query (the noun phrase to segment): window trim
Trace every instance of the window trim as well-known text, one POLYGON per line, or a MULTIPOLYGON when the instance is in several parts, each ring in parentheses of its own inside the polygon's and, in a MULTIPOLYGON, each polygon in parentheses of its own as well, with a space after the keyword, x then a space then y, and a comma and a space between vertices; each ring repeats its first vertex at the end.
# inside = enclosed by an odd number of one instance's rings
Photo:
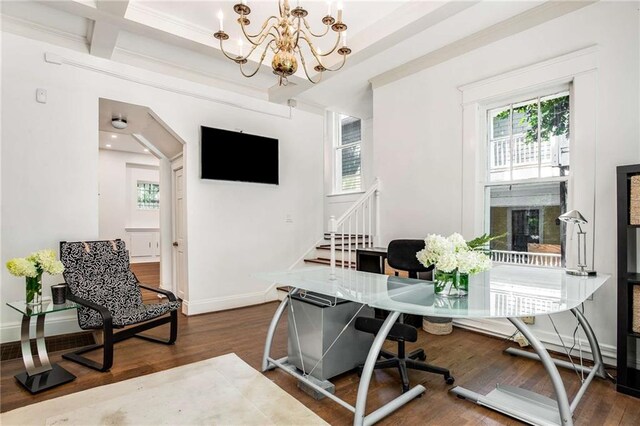
POLYGON ((346 114, 335 112, 333 116, 332 148, 333 176, 332 195, 345 195, 363 192, 363 182, 364 178, 363 171, 363 146, 362 146, 364 127, 363 126, 363 119, 346 114), (350 148, 355 146, 360 146, 360 187, 355 189, 345 190, 342 189, 342 158, 341 154, 342 150, 350 148), (341 145, 342 131, 341 120, 346 117, 350 117, 359 120, 360 124, 360 140, 341 145))

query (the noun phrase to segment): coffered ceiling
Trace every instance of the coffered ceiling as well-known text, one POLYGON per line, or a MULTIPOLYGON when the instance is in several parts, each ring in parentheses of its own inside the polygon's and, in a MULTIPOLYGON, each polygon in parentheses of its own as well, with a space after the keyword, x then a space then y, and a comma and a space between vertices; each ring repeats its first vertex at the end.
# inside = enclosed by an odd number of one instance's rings
MULTIPOLYGON (((344 0, 344 20, 348 25, 348 45, 353 51, 344 69, 336 73, 325 73, 321 82, 314 86, 299 73, 289 78, 289 86, 279 86, 267 59, 255 77, 247 79, 241 75, 236 64, 224 57, 217 41, 211 36, 218 28, 217 12, 223 10, 225 31, 230 33, 229 50, 238 49, 237 41, 240 35, 232 5, 238 1, 169 1, 121 0, 11 1, 4 0, 1 4, 3 30, 43 40, 112 60, 222 88, 273 102, 284 103, 289 99, 321 107, 328 107, 344 112, 370 116, 371 94, 370 81, 386 82, 463 53, 470 48, 476 48, 583 6, 591 2, 499 1, 370 1, 344 0)), ((250 28, 258 30, 265 19, 277 12, 277 0, 249 0, 252 24, 250 28)), ((327 12, 327 1, 303 0, 299 3, 309 11, 308 17, 313 28, 320 29, 319 21, 327 12)), ((247 64, 251 68, 259 66, 256 62, 247 64)))

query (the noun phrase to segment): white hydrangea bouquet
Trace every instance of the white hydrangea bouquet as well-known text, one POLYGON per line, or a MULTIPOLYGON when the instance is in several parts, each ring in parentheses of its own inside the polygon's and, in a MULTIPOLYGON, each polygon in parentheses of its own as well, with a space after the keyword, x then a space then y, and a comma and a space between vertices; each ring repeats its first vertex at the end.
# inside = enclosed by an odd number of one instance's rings
POLYGON ((494 238, 486 234, 467 242, 460 234, 455 233, 447 237, 430 233, 425 239, 425 248, 415 254, 417 258, 426 268, 434 265, 433 280, 435 284, 435 294, 451 297, 461 297, 468 293, 469 276, 491 269, 492 263, 485 247, 494 238))
POLYGON ((44 249, 32 253, 28 256, 24 258, 18 258, 10 259, 5 266, 12 275, 26 278, 26 304, 31 305, 41 304, 42 300, 42 276, 44 272, 53 275, 58 275, 63 273, 64 267, 62 263, 56 259, 56 255, 54 251, 49 249, 44 249))

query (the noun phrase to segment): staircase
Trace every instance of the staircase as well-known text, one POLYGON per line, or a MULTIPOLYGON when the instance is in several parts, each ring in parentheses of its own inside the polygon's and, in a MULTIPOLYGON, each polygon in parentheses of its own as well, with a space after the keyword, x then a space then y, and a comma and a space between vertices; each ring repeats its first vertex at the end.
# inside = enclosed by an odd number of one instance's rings
MULTIPOLYGON (((303 256, 288 269, 325 265, 330 267, 356 269, 356 250, 360 248, 371 248, 380 244, 379 203, 379 195, 380 183, 377 178, 373 185, 337 219, 331 215, 328 224, 328 232, 303 256)), ((280 299, 288 291, 288 287, 277 287, 280 299)))
MULTIPOLYGON (((335 237, 335 266, 356 269, 356 248, 371 247, 369 236, 343 235, 339 235, 335 237)), ((304 258, 304 264, 310 264, 314 266, 318 264, 323 265, 331 266, 331 233, 325 233, 323 239, 315 248, 315 257, 304 258)))

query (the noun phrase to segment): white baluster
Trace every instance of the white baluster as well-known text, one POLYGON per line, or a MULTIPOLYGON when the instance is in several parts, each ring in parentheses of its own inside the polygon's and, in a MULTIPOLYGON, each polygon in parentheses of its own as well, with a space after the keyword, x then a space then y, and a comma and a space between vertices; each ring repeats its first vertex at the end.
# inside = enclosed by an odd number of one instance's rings
POLYGON ((348 257, 347 257, 350 261, 351 257, 351 246, 352 226, 352 219, 350 215, 349 217, 349 222, 347 238, 348 238, 348 257))
POLYGON ((375 231, 375 237, 376 241, 374 243, 378 248, 381 244, 381 235, 380 224, 381 220, 380 215, 380 202, 379 189, 376 189, 374 193, 375 201, 375 206, 376 210, 375 215, 375 224, 376 222, 375 231))
POLYGON ((345 254, 344 235, 344 228, 345 228, 344 224, 345 223, 341 224, 341 239, 342 249, 341 262, 341 266, 344 270, 345 254))
POLYGON ((370 195, 367 200, 368 206, 368 217, 369 215, 368 221, 369 227, 368 231, 369 239, 369 243, 368 245, 370 249, 373 245, 372 224, 372 212, 371 207, 372 199, 370 195))
POLYGON ((364 203, 362 203, 362 248, 364 248, 367 246, 367 242, 366 241, 364 238, 365 232, 367 231, 367 227, 365 219, 365 208, 366 204, 364 203))
POLYGON ((329 221, 330 243, 330 262, 331 274, 335 274, 335 262, 336 258, 335 251, 335 243, 336 227, 336 223, 335 216, 331 215, 329 221))

